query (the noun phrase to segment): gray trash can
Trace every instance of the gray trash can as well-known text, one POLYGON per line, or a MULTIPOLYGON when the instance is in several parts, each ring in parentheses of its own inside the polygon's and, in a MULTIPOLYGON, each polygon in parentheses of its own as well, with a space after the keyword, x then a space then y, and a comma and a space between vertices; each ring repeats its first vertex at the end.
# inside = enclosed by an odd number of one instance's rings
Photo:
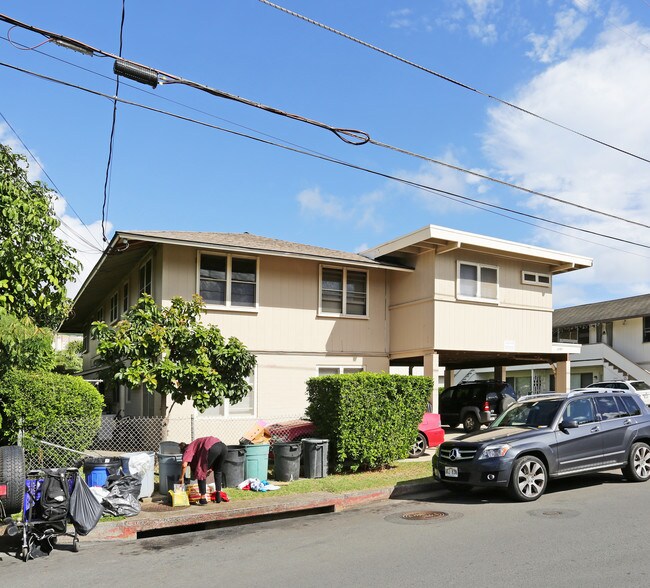
POLYGON ((158 453, 159 473, 159 493, 167 497, 169 490, 174 490, 174 484, 178 483, 181 475, 182 461, 182 454, 170 454, 158 453))
POLYGON ((328 450, 329 440, 325 439, 316 439, 308 438, 302 440, 303 454, 303 469, 305 478, 318 478, 327 477, 328 473, 328 450))
POLYGON ((273 470, 273 478, 278 481, 293 481, 298 479, 300 474, 300 467, 302 448, 300 441, 292 443, 277 443, 273 444, 274 465, 273 470))
POLYGON ((180 447, 180 443, 175 441, 163 441, 159 443, 159 453, 167 455, 177 454, 181 453, 180 447))
POLYGON ((237 486, 244 481, 246 454, 245 446, 240 445, 229 445, 227 448, 227 454, 223 465, 222 486, 233 488, 237 486))

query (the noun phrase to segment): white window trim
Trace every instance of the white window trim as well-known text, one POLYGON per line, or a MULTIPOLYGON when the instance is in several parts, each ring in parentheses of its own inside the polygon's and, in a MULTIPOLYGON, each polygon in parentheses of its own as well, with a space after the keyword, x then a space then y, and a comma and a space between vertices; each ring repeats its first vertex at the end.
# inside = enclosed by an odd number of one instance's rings
POLYGON ((551 286, 551 278, 550 274, 539 273, 530 271, 522 270, 521 279, 522 284, 533 285, 541 287, 550 288, 551 286), (548 279, 548 282, 539 281, 541 276, 548 279), (530 280, 526 278, 527 275, 534 276, 534 280, 530 280))
POLYGON ((150 286, 151 292, 148 294, 154 298, 154 273, 153 254, 143 261, 138 268, 138 299, 145 293, 145 289, 141 289, 140 277, 140 273, 143 268, 145 268, 148 263, 151 263, 151 277, 150 286))
POLYGON ((345 266, 341 266, 326 264, 321 264, 319 268, 318 311, 318 316, 329 317, 336 317, 354 319, 360 319, 367 320, 369 317, 369 302, 370 280, 368 271, 361 268, 349 268, 345 266), (347 308, 347 271, 365 273, 366 277, 366 292, 365 309, 366 311, 364 315, 341 313, 333 313, 322 310, 322 279, 323 269, 335 269, 343 271, 343 299, 342 301, 343 309, 347 308))
POLYGON ((131 299, 130 292, 130 287, 129 281, 124 282, 119 290, 119 302, 120 316, 122 316, 129 310, 130 306, 131 299), (127 292, 127 307, 128 308, 124 309, 124 295, 125 287, 127 292))
POLYGON ((204 300, 206 309, 213 310, 228 311, 250 313, 257 313, 259 309, 260 277, 260 258, 256 256, 234 254, 211 251, 199 251, 197 255, 196 268, 196 293, 200 295, 201 267, 201 256, 204 255, 216 257, 226 257, 227 261, 226 272, 226 300, 224 305, 208 302, 204 300), (233 305, 231 299, 232 269, 232 258, 255 260, 256 264, 255 301, 255 306, 241 306, 233 305))
MULTIPOLYGON (((253 407, 252 413, 246 414, 241 414, 241 413, 230 415, 230 401, 225 398, 224 403, 221 407, 223 410, 223 414, 212 414, 206 415, 198 411, 198 409, 193 409, 196 416, 201 417, 205 416, 205 418, 213 419, 245 420, 249 420, 253 418, 257 418, 258 412, 258 402, 259 398, 258 393, 258 371, 256 366, 253 370, 252 381, 253 407)), ((220 407, 212 407, 216 409, 220 407)))
POLYGON ((120 311, 121 305, 120 294, 120 290, 115 290, 109 298, 109 319, 111 325, 115 324, 119 320, 121 315, 120 311), (116 302, 116 308, 115 306, 116 314, 115 318, 113 318, 113 303, 114 298, 116 302))
POLYGON ((457 263, 456 288, 456 299, 466 301, 477 302, 491 304, 498 304, 500 291, 499 284, 499 267, 491 265, 458 260, 457 263), (481 290, 480 272, 481 268, 494 269, 497 275, 496 284, 496 298, 484 298, 480 296, 476 297, 468 296, 460 294, 460 284, 461 280, 460 275, 460 271, 461 265, 473 266, 477 268, 479 295, 481 290))

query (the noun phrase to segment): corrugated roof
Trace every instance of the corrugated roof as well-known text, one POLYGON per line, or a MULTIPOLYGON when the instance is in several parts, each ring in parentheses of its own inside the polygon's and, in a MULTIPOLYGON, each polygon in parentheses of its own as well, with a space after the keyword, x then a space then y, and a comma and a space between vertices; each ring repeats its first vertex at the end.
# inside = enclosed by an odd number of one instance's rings
POLYGON ((390 267, 395 265, 379 262, 359 254, 308 245, 260 236, 248 233, 185 232, 173 231, 120 231, 119 234, 128 238, 132 236, 157 241, 165 241, 182 242, 198 246, 205 245, 210 245, 254 252, 273 252, 293 256, 304 256, 322 258, 332 260, 341 260, 384 267, 390 267))
POLYGON ((557 328, 569 326, 611 321, 650 315, 650 294, 646 294, 632 297, 571 307, 555 310, 553 314, 553 327, 557 328))

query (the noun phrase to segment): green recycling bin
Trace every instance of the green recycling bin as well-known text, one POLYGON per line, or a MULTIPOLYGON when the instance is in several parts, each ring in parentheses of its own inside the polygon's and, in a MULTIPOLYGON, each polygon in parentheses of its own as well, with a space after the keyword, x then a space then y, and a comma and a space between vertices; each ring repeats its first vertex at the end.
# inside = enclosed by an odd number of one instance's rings
POLYGON ((253 444, 249 445, 245 445, 245 479, 256 478, 262 481, 267 479, 268 473, 269 444, 253 444))

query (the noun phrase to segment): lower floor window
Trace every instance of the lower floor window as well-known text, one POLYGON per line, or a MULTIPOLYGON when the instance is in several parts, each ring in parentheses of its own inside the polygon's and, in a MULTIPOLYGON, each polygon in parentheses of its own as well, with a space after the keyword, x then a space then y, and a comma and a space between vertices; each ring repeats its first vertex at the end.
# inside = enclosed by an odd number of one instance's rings
POLYGON ((362 372, 364 367, 352 366, 322 366, 318 368, 318 376, 336 375, 343 374, 348 374, 362 372))
POLYGON ((255 397, 256 393, 255 378, 255 372, 245 379, 251 386, 251 390, 243 399, 236 403, 232 403, 227 399, 224 400, 224 404, 220 406, 209 408, 202 414, 205 416, 221 416, 225 417, 244 416, 255 416, 255 397))

